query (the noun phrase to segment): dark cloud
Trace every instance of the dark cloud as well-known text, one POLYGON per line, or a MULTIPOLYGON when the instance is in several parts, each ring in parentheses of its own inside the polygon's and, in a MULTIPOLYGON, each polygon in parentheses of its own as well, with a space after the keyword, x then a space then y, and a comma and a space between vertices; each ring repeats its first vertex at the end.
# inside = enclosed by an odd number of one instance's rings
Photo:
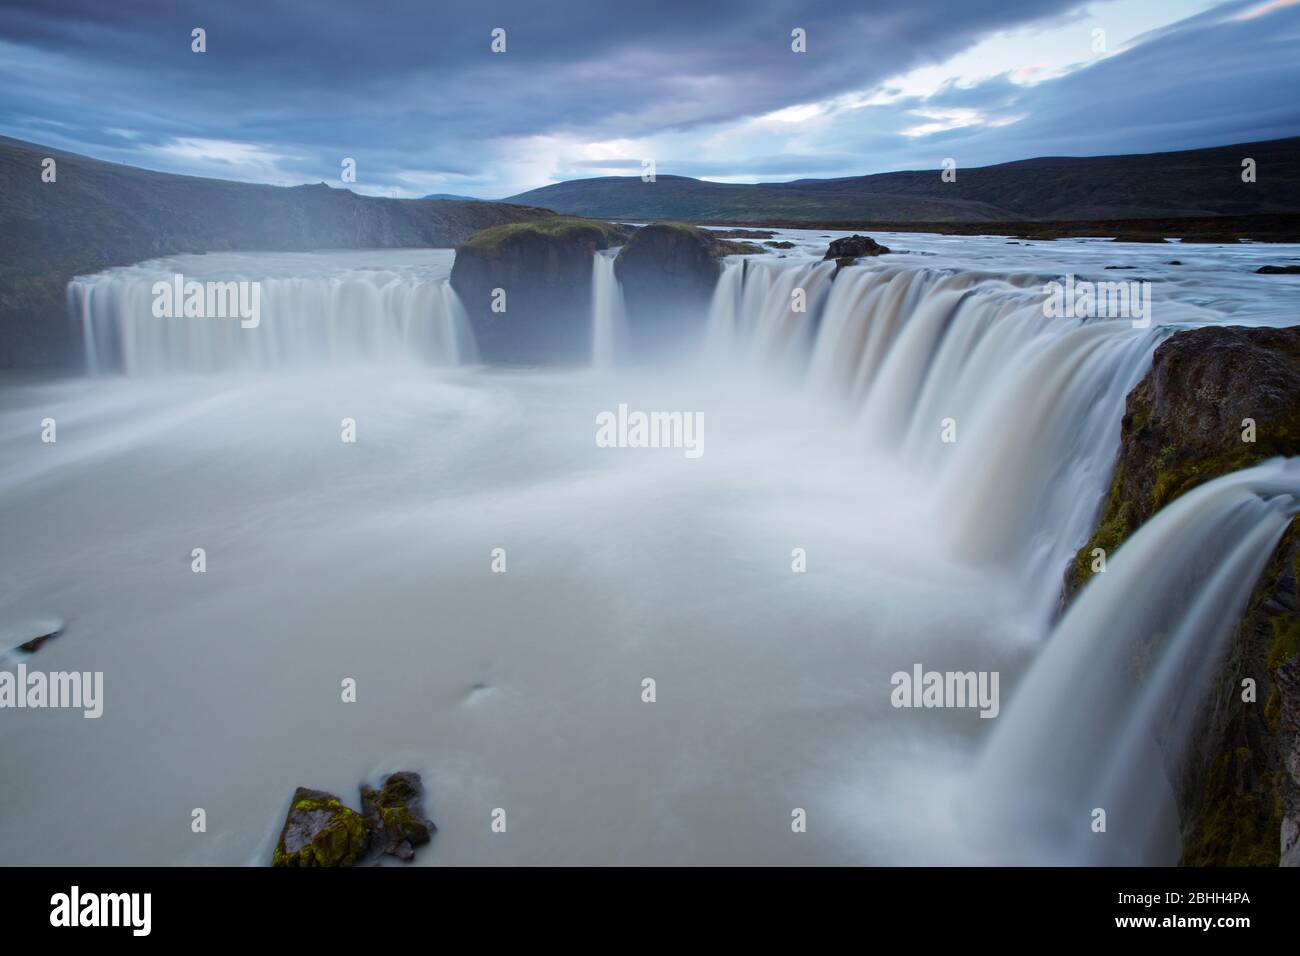
POLYGON ((991 155, 993 138, 1023 151, 998 156, 1005 159, 1042 152, 1031 143, 1059 143, 1074 152, 1121 151, 1144 129, 1167 129, 1176 139, 1208 134, 1225 142, 1240 131, 1294 125, 1294 111, 1271 99, 1231 103, 1249 87, 1245 81, 1216 89, 1201 72, 1208 40, 1230 46, 1214 61, 1239 79, 1259 43, 1281 43, 1260 22, 1294 21, 1291 10, 1228 26, 1219 23, 1151 40, 1145 65, 1125 67, 1118 56, 1066 78, 1026 89, 1004 81, 944 90, 926 102, 861 110, 820 135, 813 150, 764 141, 731 156, 706 158, 690 147, 691 137, 781 109, 872 87, 915 66, 942 61, 991 33, 1032 22, 1076 16, 1079 0, 875 0, 872 4, 746 0, 651 4, 589 3, 272 2, 259 3, 163 2, 112 4, 97 0, 6 0, 0 11, 0 130, 13 135, 153 168, 272 181, 336 180, 342 156, 357 158, 363 187, 412 194, 445 190, 495 196, 562 175, 585 175, 621 160, 569 156, 547 144, 667 137, 679 152, 665 158, 661 171, 718 176, 844 175, 890 167, 942 144, 991 155), (899 135, 918 121, 904 110, 921 106, 1033 113, 1015 126, 918 138, 899 135), (1095 128, 1089 149, 1072 110, 1096 97, 1115 111, 1112 130, 1095 128), (808 54, 790 53, 790 31, 799 26, 808 32, 808 54), (1211 107, 1199 116, 1180 84, 1193 84, 1211 107), (206 28, 208 53, 190 53, 190 30, 206 28), (490 52, 490 30, 507 30, 508 53, 490 52))

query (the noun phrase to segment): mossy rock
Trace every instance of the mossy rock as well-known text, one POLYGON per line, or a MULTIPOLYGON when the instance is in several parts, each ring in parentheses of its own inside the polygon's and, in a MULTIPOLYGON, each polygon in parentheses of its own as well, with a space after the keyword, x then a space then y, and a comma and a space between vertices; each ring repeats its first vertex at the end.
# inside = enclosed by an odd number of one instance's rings
POLYGON ((345 805, 335 796, 326 792, 299 787, 296 791, 273 855, 272 866, 277 867, 350 867, 364 856, 370 844, 370 830, 360 814, 345 805))
POLYGON ((274 867, 347 867, 386 853, 407 861, 413 858, 415 847, 429 842, 437 827, 422 815, 423 787, 419 773, 399 772, 390 775, 379 790, 361 785, 361 813, 347 806, 334 794, 300 787, 296 790, 272 859, 274 867))
POLYGON ((765 249, 751 243, 722 238, 697 226, 676 222, 657 222, 640 228, 621 249, 615 262, 615 272, 622 286, 627 313, 630 354, 641 359, 672 353, 696 339, 704 326, 708 307, 722 269, 720 258, 727 255, 764 253, 765 249))
POLYGON ((480 357, 488 363, 521 364, 585 364, 591 356, 591 297, 593 258, 597 252, 622 244, 633 231, 628 227, 604 221, 567 217, 499 225, 477 232, 457 248, 449 280, 473 324, 480 357))
POLYGON ((432 821, 422 818, 420 808, 423 797, 423 788, 419 775, 412 772, 399 772, 388 777, 379 791, 363 785, 361 789, 362 809, 366 821, 371 830, 376 849, 404 860, 411 860, 415 847, 429 842, 436 828, 432 821))
MULTIPOLYGON (((1092 575, 1092 549, 1103 548, 1108 557, 1161 508, 1201 484, 1275 456, 1300 456, 1300 330, 1219 326, 1176 332, 1156 349, 1150 371, 1128 396, 1117 463, 1097 527, 1066 573, 1065 600, 1070 600, 1092 575), (1255 421, 1255 442, 1243 441, 1243 418, 1255 421)), ((1297 748, 1291 725, 1300 725, 1300 683, 1283 679, 1300 657, 1300 522, 1297 518, 1283 536, 1259 580, 1233 636, 1191 737, 1196 742, 1177 781, 1185 866, 1276 866, 1284 827, 1300 818, 1300 793, 1286 769, 1297 748), (1254 681, 1255 699, 1243 700, 1243 681, 1254 681)))
POLYGON ((604 221, 572 217, 555 217, 533 221, 502 224, 476 232, 458 248, 458 255, 464 252, 490 257, 501 257, 513 246, 539 239, 549 242, 571 243, 580 244, 593 250, 619 245, 627 239, 631 232, 631 228, 604 221))
POLYGON ((1149 374, 1130 392, 1121 428, 1120 453, 1098 524, 1089 541, 1078 552, 1065 580, 1065 601, 1069 601, 1092 575, 1093 549, 1104 548, 1108 558, 1132 533, 1161 508, 1201 484, 1276 456, 1300 456, 1300 328, 1281 329, 1214 326, 1177 332, 1156 349, 1149 374), (1242 441, 1244 418, 1255 421, 1255 441, 1242 441))

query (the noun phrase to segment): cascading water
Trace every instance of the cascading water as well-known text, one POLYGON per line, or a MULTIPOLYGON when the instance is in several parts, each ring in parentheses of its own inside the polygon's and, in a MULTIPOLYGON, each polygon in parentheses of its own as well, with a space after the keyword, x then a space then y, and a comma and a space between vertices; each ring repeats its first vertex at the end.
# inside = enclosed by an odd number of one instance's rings
POLYGON ((1214 656, 1294 503, 1296 464, 1275 462, 1225 479, 1167 507, 1119 551, 1054 630, 1051 623, 1066 558, 1089 532, 1114 460, 1124 400, 1163 334, 1182 323, 1290 324, 1287 290, 1252 274, 1276 250, 1185 248, 1175 269, 1158 246, 1120 248, 1164 294, 1157 327, 1046 317, 1040 283, 1068 268, 1099 276, 1118 254, 1113 243, 1065 240, 1031 248, 994 238, 893 237, 893 255, 841 269, 819 259, 826 236, 783 233, 796 241, 796 256, 727 259, 711 305, 708 366, 625 362, 612 253, 592 262, 592 362, 618 371, 428 368, 472 357, 472 338, 448 286, 451 250, 185 256, 77 280, 68 293, 94 370, 150 374, 0 385, 0 555, 0 619, 63 618, 68 632, 39 652, 51 668, 107 671, 108 714, 92 736, 26 711, 0 721, 0 747, 13 756, 0 780, 0 853, 19 863, 265 862, 279 822, 273 808, 300 783, 343 792, 382 770, 419 769, 438 801, 437 862, 736 863, 1168 862, 1177 851, 1170 781, 1214 656), (1004 703, 996 721, 964 709, 895 710, 890 674, 915 666, 1001 672, 1004 703), (706 454, 689 461, 676 449, 598 447, 591 415, 625 404, 707 417, 706 454), (262 322, 152 317, 152 282, 184 277, 262 281, 262 322), (190 808, 196 789, 221 809, 222 833, 199 846, 184 828, 158 831, 156 806, 139 802, 139 779, 168 806, 190 808), (527 822, 507 844, 485 835, 483 806, 519 806, 527 822), (84 779, 114 828, 34 827, 31 820, 84 818, 84 779), (355 675, 383 706, 337 707, 339 674, 355 675), (672 706, 641 707, 635 680, 653 674, 672 706), (794 842, 779 819, 796 805, 820 823, 794 842), (295 374, 187 376, 186 372, 292 368, 295 374), (32 440, 43 419, 58 420, 58 443, 32 440), (211 573, 190 574, 194 547, 208 548, 211 573), (1089 830, 1094 806, 1108 809, 1108 836, 1089 830), (509 553, 509 575, 488 570, 497 548, 509 553), (342 420, 356 423, 358 442, 339 441, 342 420), (956 420, 956 443, 940 441, 944 418, 956 420), (809 573, 791 574, 796 550, 809 573))
POLYGON ((834 263, 816 262, 793 265, 732 257, 726 261, 710 306, 706 332, 707 347, 714 356, 723 359, 740 357, 769 366, 789 363, 795 369, 810 341, 835 269, 834 263))
POLYGON ((1011 846, 1023 862, 1124 865, 1177 862, 1180 847, 1174 787, 1211 678, 1258 577, 1283 532, 1300 509, 1300 459, 1276 459, 1200 486, 1161 510, 1113 555, 1104 574, 1096 575, 1062 619, 1016 693, 982 760, 976 787, 1002 854, 1011 846), (1094 811, 1105 810, 1106 832, 1093 832, 1094 811))
POLYGON ((75 279, 69 286, 69 306, 83 333, 88 368, 92 373, 120 371, 129 375, 246 370, 376 361, 398 361, 448 365, 475 362, 477 355, 468 319, 447 278, 451 257, 447 250, 390 253, 367 269, 364 254, 344 258, 336 254, 214 254, 157 260, 75 279), (155 314, 157 295, 179 275, 205 293, 209 282, 256 285, 257 324, 234 317, 185 316, 177 304, 175 316, 155 314))
POLYGON ((1031 615, 1044 620, 1055 606, 1057 582, 1069 557, 1086 538, 1110 474, 1125 397, 1144 372, 1163 330, 1134 328, 1130 322, 1048 318, 1043 307, 1043 277, 880 265, 850 267, 833 279, 833 262, 760 263, 735 260, 727 262, 710 310, 709 347, 768 364, 804 369, 810 389, 847 403, 857 414, 859 431, 868 450, 894 456, 933 484, 931 508, 944 515, 954 555, 970 563, 1010 565, 1020 574, 1031 615), (808 307, 804 313, 791 310, 795 290, 803 290, 808 307), (941 441, 945 421, 952 421, 955 441, 941 441))
POLYGON ((622 288, 613 269, 619 248, 612 249, 596 251, 593 258, 592 290, 592 363, 594 368, 605 369, 613 367, 626 348, 627 336, 626 319, 622 288))

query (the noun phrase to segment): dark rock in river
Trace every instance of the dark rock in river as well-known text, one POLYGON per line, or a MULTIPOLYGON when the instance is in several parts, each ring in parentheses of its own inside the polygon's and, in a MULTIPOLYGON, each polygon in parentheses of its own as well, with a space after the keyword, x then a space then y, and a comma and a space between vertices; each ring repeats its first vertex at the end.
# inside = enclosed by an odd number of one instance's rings
POLYGON ((533 222, 506 224, 477 232, 457 248, 450 281, 470 316, 481 356, 485 361, 507 363, 586 363, 591 355, 591 289, 594 252, 622 244, 632 230, 608 222, 571 218, 555 218, 533 222), (492 311, 497 288, 504 292, 504 311, 492 311))
POLYGON ((789 249, 794 248, 794 243, 790 241, 768 241, 763 243, 766 246, 781 249, 789 249))
POLYGON ((1283 275, 1300 274, 1300 265, 1275 266, 1271 265, 1266 265, 1256 270, 1256 274, 1275 275, 1283 275))
POLYGON ((711 297, 721 270, 719 256, 761 253, 763 249, 752 244, 721 239, 698 227, 676 223, 655 223, 639 229, 621 250, 615 264, 616 274, 622 286, 628 322, 630 353, 639 359, 672 350, 703 325, 711 297))
POLYGON ((346 867, 387 853, 407 862, 414 857, 414 847, 429 842, 436 826, 422 815, 423 786, 419 774, 400 771, 389 776, 379 790, 361 785, 362 813, 352 810, 333 794, 301 787, 296 790, 272 858, 273 867, 346 867))
POLYGON ((823 259, 827 260, 848 258, 853 259, 885 254, 891 251, 888 247, 883 246, 869 236, 855 235, 836 239, 831 242, 823 259))
POLYGON ((412 772, 393 773, 378 791, 365 785, 361 788, 362 814, 371 832, 372 847, 407 862, 414 857, 414 847, 429 842, 435 827, 432 821, 422 818, 423 787, 420 776, 412 772))
POLYGON ((65 627, 64 620, 57 618, 35 618, 16 621, 11 624, 0 626, 0 652, 17 649, 27 653, 34 653, 46 642, 61 635, 65 627))
MULTIPOLYGON (((1110 554, 1159 509, 1200 484, 1272 457, 1300 455, 1300 328, 1281 329, 1222 326, 1180 331, 1156 348, 1150 371, 1128 396, 1118 460, 1098 526, 1066 575, 1065 597, 1068 601, 1091 576, 1091 549, 1100 547, 1110 554), (1256 442, 1242 442, 1243 418, 1255 421, 1256 442)), ((1190 756, 1178 785, 1185 865, 1277 865, 1290 838, 1288 862, 1300 863, 1300 662, 1300 518, 1288 528, 1260 578, 1217 676, 1190 756), (1248 677, 1256 682, 1258 704, 1241 702, 1242 681, 1248 677)))
POLYGON ((346 867, 358 862, 370 846, 370 831, 361 815, 345 805, 335 796, 326 792, 300 787, 295 791, 271 864, 276 867, 346 867))

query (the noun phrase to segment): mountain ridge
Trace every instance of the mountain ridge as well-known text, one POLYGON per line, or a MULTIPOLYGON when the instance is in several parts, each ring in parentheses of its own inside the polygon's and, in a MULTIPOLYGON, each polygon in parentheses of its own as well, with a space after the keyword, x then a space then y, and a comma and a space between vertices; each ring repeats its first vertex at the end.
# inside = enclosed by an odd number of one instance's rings
POLYGON ((1001 222, 1047 220, 1125 220, 1220 216, 1300 214, 1300 137, 1169 152, 1081 157, 1042 156, 980 167, 957 168, 955 181, 944 182, 939 169, 898 171, 857 176, 749 184, 721 183, 665 174, 648 184, 635 176, 572 180, 519 193, 505 200, 545 206, 563 214, 622 219, 744 223, 852 221, 927 222, 1001 222), (1242 159, 1256 160, 1256 182, 1242 181, 1242 159))

